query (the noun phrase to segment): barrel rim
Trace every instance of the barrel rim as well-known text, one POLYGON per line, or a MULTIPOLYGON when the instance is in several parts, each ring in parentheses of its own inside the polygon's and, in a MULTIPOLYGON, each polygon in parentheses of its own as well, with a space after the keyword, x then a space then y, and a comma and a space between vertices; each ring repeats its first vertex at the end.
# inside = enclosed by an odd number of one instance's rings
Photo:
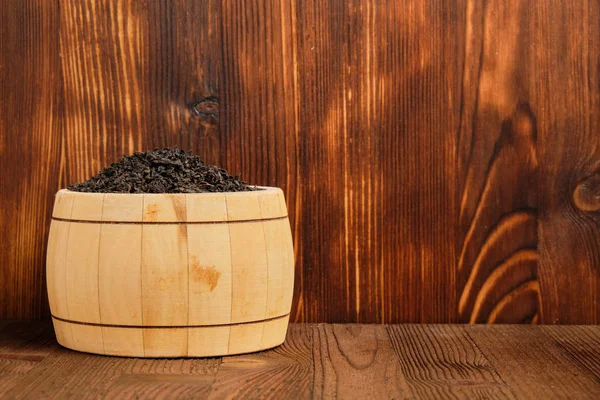
POLYGON ((79 192, 63 189, 56 192, 52 216, 52 220, 63 221, 105 223, 219 223, 269 220, 287 218, 288 214, 283 191, 278 187, 256 186, 261 190, 238 192, 181 193, 97 193, 79 192))
POLYGON ((105 192, 87 192, 73 191, 66 188, 61 189, 55 194, 64 193, 71 193, 77 195, 93 196, 114 195, 142 196, 169 196, 167 197, 176 196, 212 196, 227 194, 225 195, 246 195, 250 193, 257 193, 262 194, 276 192, 282 189, 278 187, 262 186, 255 185, 257 186, 248 185, 260 189, 255 191, 235 191, 213 192, 191 193, 139 193, 105 192))

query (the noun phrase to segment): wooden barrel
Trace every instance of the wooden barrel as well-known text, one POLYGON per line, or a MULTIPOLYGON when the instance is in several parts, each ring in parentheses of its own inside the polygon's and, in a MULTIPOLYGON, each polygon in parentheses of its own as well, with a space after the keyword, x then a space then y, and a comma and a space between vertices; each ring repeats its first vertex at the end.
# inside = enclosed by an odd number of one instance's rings
POLYGON ((83 193, 61 190, 56 195, 48 245, 47 266, 47 284, 52 317, 58 342, 65 347, 86 352, 110 355, 142 357, 191 357, 218 356, 251 352, 271 348, 283 343, 287 329, 293 293, 294 267, 292 239, 283 192, 276 187, 250 192, 185 194, 120 194, 83 193))

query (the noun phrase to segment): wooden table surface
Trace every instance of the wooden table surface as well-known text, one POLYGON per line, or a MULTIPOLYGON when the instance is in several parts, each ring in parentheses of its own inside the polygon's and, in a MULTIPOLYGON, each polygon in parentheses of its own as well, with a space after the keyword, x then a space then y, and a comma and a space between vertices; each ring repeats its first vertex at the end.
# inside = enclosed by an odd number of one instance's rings
POLYGON ((279 348, 261 353, 210 359, 132 359, 89 355, 61 348, 55 340, 51 325, 43 322, 0 322, 0 398, 279 398, 528 398, 600 398, 600 326, 454 325, 291 325, 286 343, 279 348))

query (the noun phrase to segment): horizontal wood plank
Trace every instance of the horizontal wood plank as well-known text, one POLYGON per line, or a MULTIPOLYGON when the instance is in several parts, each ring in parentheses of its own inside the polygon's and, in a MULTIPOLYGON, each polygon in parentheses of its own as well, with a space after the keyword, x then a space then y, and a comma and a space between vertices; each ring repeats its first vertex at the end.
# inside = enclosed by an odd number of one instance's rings
POLYGON ((211 390, 209 399, 233 398, 283 398, 298 399, 311 398, 313 383, 313 370, 314 362, 312 357, 313 335, 312 327, 307 325, 293 325, 289 327, 287 339, 283 346, 266 352, 228 357, 224 357, 211 390))
POLYGON ((214 399, 231 398, 292 398, 296 399, 345 398, 404 398, 427 399, 450 398, 462 399, 481 398, 496 399, 599 398, 600 392, 600 326, 535 327, 523 325, 488 326, 440 325, 291 325, 284 346, 263 352, 218 358, 190 359, 144 359, 98 356, 68 350, 57 345, 50 325, 46 323, 0 322, 0 398, 108 398, 121 399, 153 397, 214 399))
POLYGON ((91 398, 136 399, 150 396, 166 398, 179 397, 207 396, 220 362, 219 358, 166 360, 107 357, 94 356, 57 347, 49 356, 26 374, 9 390, 4 393, 7 398, 50 398, 55 399, 87 397, 91 398))
POLYGON ((341 398, 410 398, 412 394, 404 376, 399 370, 400 365, 392 347, 390 339, 384 325, 319 325, 313 327, 314 391, 314 397, 318 399, 341 398))
POLYGON ((419 398, 484 398, 511 399, 515 398, 507 384, 503 381, 495 367, 491 364, 465 331, 463 326, 449 325, 395 325, 387 328, 392 340, 393 347, 399 359, 400 367, 399 372, 404 376, 412 392, 419 398))
MULTIPOLYGON (((570 355, 562 350, 546 333, 548 331, 536 326, 527 328, 520 326, 503 325, 488 329, 483 326, 468 326, 466 331, 485 356, 497 370, 499 374, 508 385, 518 398, 584 398, 594 399, 600 397, 600 381, 588 370, 580 368, 580 363, 576 363, 570 355)), ((553 328, 553 332, 562 336, 578 336, 584 334, 571 327, 553 328)), ((598 363, 598 351, 589 342, 587 348, 589 362, 598 363)), ((595 332, 600 328, 594 327, 595 332)))
POLYGON ((4 398, 7 393, 19 385, 20 381, 26 377, 31 371, 34 368, 58 347, 52 332, 52 326, 46 323, 34 323, 19 321, 0 321, 0 398, 4 398))
POLYGON ((586 373, 594 377, 600 383, 600 331, 597 327, 583 326, 570 327, 569 329, 556 329, 544 326, 542 328, 545 333, 552 338, 555 346, 561 349, 568 358, 572 362, 586 373))

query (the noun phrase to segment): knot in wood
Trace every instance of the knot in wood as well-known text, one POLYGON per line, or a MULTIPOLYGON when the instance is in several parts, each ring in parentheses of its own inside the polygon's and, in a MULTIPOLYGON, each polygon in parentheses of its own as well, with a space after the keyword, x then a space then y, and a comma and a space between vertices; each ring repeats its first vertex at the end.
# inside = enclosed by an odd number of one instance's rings
POLYGON ((583 211, 594 212, 600 210, 600 173, 596 172, 579 183, 575 189, 573 195, 573 200, 576 206, 583 211))
POLYGON ((192 110, 195 115, 200 118, 208 119, 212 118, 218 121, 219 113, 219 103, 218 98, 214 97, 209 97, 203 99, 196 103, 192 106, 192 110))

